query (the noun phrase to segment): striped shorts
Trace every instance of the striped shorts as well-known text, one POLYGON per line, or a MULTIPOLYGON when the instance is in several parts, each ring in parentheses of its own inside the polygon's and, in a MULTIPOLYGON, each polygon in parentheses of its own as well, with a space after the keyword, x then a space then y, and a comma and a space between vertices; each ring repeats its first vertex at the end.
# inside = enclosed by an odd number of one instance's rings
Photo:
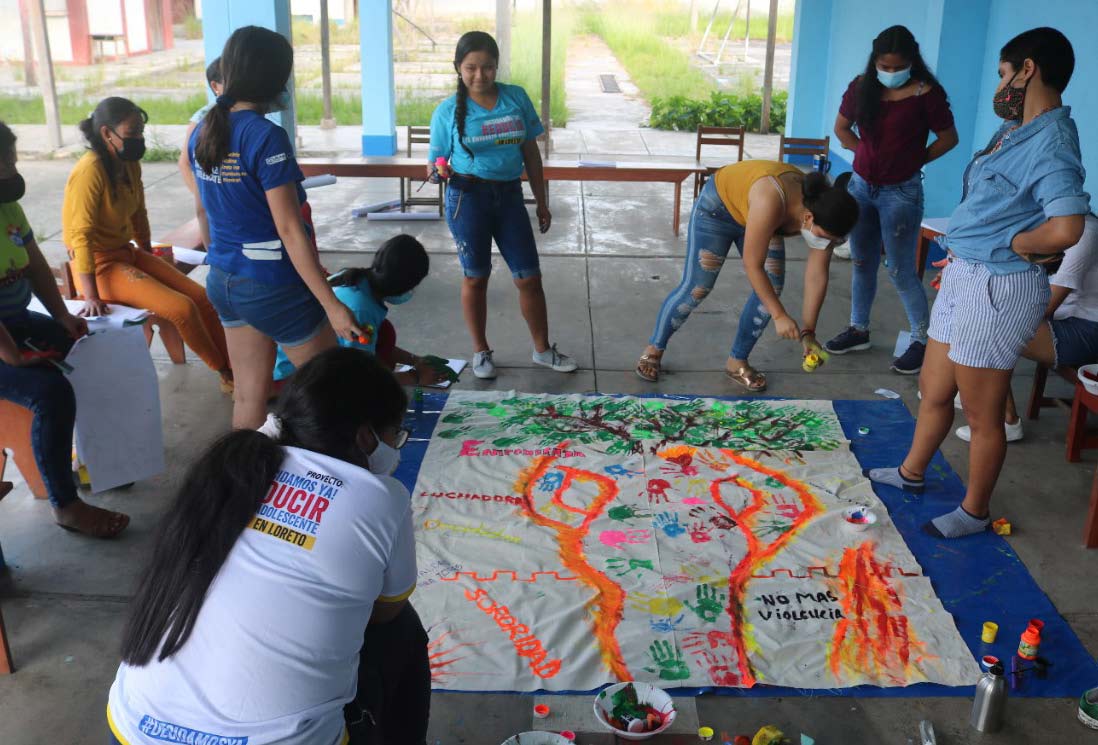
POLYGON ((1016 273, 1001 275, 991 274, 984 264, 953 259, 944 271, 940 291, 933 307, 928 333, 929 337, 950 347, 948 358, 955 363, 967 367, 1012 370, 1026 345, 1033 337, 1046 312, 1050 296, 1049 284, 1045 270, 1036 264, 1016 273))

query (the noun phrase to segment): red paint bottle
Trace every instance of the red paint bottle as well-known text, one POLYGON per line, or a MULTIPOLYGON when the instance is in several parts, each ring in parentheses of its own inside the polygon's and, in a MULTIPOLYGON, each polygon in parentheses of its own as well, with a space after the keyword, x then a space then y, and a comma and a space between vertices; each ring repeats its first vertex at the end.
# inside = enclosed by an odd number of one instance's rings
POLYGON ((1041 631, 1044 625, 1043 621, 1036 619, 1031 619, 1026 629, 1021 635, 1018 649, 1017 656, 1023 659, 1029 660, 1033 660, 1037 657, 1038 651, 1041 641, 1041 631))

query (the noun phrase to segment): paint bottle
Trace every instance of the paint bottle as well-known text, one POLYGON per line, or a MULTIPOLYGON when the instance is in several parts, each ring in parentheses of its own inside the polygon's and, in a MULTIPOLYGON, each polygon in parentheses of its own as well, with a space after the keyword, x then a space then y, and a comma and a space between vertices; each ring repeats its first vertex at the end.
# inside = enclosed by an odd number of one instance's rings
POLYGON ((1034 660, 1037 656, 1041 638, 1040 634, 1043 627, 1044 623, 1038 619, 1031 619, 1026 629, 1021 635, 1017 655, 1019 657, 1026 660, 1034 660))
POLYGON ((994 665, 988 672, 984 674, 976 686, 973 708, 970 717, 970 725, 979 732, 986 733, 996 732, 1001 728, 1007 697, 1007 688, 1003 675, 1004 671, 1002 665, 994 665))
POLYGON ((435 160, 434 167, 439 179, 446 180, 450 174, 450 167, 446 157, 440 156, 435 160))

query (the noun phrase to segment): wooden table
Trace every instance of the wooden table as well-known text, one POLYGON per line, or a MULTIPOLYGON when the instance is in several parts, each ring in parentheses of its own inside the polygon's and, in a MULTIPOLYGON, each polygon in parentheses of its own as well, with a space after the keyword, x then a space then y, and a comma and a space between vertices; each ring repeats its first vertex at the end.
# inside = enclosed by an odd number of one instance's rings
MULTIPOLYGON (((696 161, 673 162, 615 161, 613 165, 581 165, 580 161, 549 159, 542 165, 545 181, 597 181, 667 183, 674 185, 673 233, 679 235, 682 184, 686 179, 698 173, 706 173, 706 166, 696 161)), ((426 173, 426 159, 411 157, 365 157, 336 159, 312 158, 299 159, 299 164, 305 176, 331 174, 340 177, 365 178, 404 178, 423 179, 426 173)))

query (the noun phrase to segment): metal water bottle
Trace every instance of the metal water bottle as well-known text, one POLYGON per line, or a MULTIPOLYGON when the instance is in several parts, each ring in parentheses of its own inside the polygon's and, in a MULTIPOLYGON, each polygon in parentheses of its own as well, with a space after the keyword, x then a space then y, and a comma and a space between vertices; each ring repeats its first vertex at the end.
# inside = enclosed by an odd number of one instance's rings
POLYGON ((971 726, 979 732, 989 733, 998 731, 1001 727, 1007 698, 1007 687, 1004 678, 1004 670, 1001 664, 994 664, 976 685, 975 696, 970 719, 971 726))

